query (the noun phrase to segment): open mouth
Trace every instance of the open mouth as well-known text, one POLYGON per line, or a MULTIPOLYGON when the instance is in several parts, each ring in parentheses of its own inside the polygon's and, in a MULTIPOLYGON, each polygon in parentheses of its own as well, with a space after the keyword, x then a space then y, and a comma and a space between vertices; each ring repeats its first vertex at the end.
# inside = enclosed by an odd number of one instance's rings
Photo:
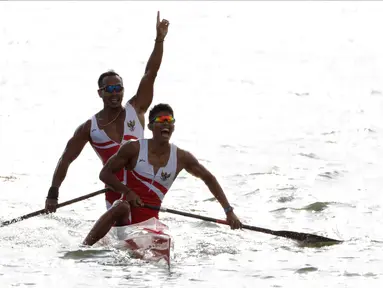
POLYGON ((110 103, 115 104, 119 104, 120 102, 120 97, 113 97, 111 98, 110 99, 110 103))
POLYGON ((162 136, 169 137, 170 135, 170 129, 166 128, 162 128, 164 129, 161 129, 161 134, 162 136))

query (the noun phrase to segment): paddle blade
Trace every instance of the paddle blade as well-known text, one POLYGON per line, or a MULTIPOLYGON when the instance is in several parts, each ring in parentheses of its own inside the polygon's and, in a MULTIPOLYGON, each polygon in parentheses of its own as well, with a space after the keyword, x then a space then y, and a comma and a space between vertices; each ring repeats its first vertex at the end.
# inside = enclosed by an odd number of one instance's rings
POLYGON ((344 241, 328 238, 323 236, 305 233, 296 232, 290 231, 275 231, 275 235, 295 240, 304 242, 310 244, 316 243, 320 243, 337 244, 341 243, 344 241))
POLYGON ((306 244, 313 244, 317 243, 330 244, 338 244, 342 242, 344 241, 342 241, 333 239, 322 236, 312 234, 297 232, 281 230, 280 231, 276 231, 264 228, 257 227, 248 225, 243 225, 243 229, 245 229, 260 232, 290 239, 303 242, 306 244))
POLYGON ((43 214, 45 214, 45 210, 43 209, 36 211, 19 217, 9 220, 5 221, 0 223, 0 227, 6 226, 29 218, 43 214))

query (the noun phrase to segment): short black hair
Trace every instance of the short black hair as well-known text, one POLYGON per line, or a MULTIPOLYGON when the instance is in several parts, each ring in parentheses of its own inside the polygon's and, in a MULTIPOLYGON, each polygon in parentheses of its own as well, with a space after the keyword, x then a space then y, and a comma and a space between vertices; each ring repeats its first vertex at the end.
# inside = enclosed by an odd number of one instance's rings
POLYGON ((169 112, 174 118, 174 114, 173 110, 169 104, 161 103, 156 105, 150 110, 149 115, 149 122, 151 122, 155 116, 156 115, 160 112, 165 112, 163 111, 169 112))
POLYGON ((109 71, 102 73, 99 77, 98 82, 98 86, 100 89, 103 85, 103 82, 104 78, 111 76, 118 76, 121 80, 122 82, 122 77, 117 73, 113 70, 109 70, 109 71))

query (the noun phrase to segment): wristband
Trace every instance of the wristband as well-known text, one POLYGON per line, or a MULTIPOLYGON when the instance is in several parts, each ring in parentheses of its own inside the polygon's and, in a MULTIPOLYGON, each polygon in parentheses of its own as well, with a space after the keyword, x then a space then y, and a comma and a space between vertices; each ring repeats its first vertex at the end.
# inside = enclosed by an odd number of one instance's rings
POLYGON ((48 192, 47 199, 51 199, 58 200, 59 190, 59 188, 57 187, 50 187, 49 191, 48 192))
POLYGON ((229 206, 225 208, 224 207, 224 211, 226 214, 233 211, 234 210, 233 207, 229 206))
POLYGON ((164 39, 160 40, 156 38, 155 41, 157 43, 164 42, 164 39))

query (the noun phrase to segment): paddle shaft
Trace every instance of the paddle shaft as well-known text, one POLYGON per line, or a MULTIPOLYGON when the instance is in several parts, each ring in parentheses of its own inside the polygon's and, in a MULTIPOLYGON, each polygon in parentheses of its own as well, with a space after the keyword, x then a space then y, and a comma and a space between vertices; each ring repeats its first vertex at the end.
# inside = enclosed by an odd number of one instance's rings
MULTIPOLYGON (((344 241, 342 241, 333 239, 317 235, 290 231, 276 231, 264 228, 253 226, 243 224, 241 228, 245 229, 263 233, 270 234, 276 236, 287 238, 300 241, 315 242, 329 242, 340 243, 344 241)), ((229 225, 228 221, 213 218, 194 214, 176 210, 145 204, 144 207, 147 208, 160 211, 184 216, 198 219, 210 222, 221 224, 229 225)))
MULTIPOLYGON (((76 198, 63 202, 57 205, 57 209, 77 202, 93 197, 106 192, 109 189, 104 189, 76 198)), ((0 223, 0 227, 9 225, 26 219, 43 214, 49 214, 44 210, 46 209, 42 209, 19 217, 6 221, 0 223)))
MULTIPOLYGON (((160 207, 145 204, 144 207, 155 210, 158 210, 162 212, 167 212, 173 214, 181 215, 184 216, 198 219, 210 222, 221 224, 229 225, 227 221, 209 217, 193 214, 176 210, 160 207)), ((273 231, 268 229, 256 227, 251 226, 242 224, 242 228, 259 232, 271 234, 275 231, 273 231)))

